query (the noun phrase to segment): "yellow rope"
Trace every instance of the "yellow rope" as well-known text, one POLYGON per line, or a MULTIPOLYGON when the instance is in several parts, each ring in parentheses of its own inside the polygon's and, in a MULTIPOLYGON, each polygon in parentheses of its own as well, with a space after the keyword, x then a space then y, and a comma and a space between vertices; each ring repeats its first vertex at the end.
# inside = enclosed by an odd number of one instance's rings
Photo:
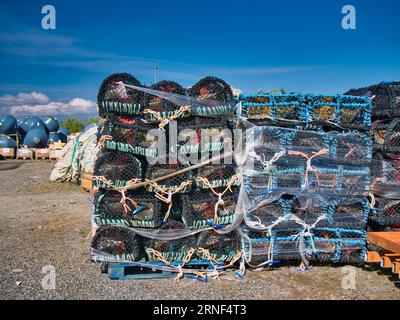
MULTIPOLYGON (((159 114, 159 113, 153 110, 149 109, 146 109, 142 112, 145 114, 152 114, 156 119, 159 123, 159 128, 164 131, 165 131, 164 127, 171 121, 175 120, 179 117, 185 112, 189 110, 190 110, 191 107, 189 106, 182 106, 177 112, 169 117, 165 118, 162 118, 159 114)), ((149 123, 149 121, 143 120, 145 123, 149 123)))
POLYGON ((306 158, 307 160, 307 164, 306 171, 305 175, 304 186, 308 186, 309 180, 308 181, 308 176, 309 172, 315 172, 316 174, 316 181, 318 184, 318 178, 319 170, 318 170, 313 167, 312 166, 311 161, 316 157, 327 154, 329 150, 327 149, 322 149, 317 152, 313 152, 313 156, 310 156, 306 153, 298 151, 289 151, 288 154, 291 155, 298 155, 306 158))
POLYGON ((224 205, 224 201, 221 197, 228 191, 232 192, 231 188, 233 183, 239 179, 238 175, 233 175, 227 185, 223 192, 219 193, 218 192, 214 190, 214 188, 208 179, 203 177, 197 177, 197 180, 203 182, 218 198, 218 200, 214 208, 214 223, 218 223, 218 209, 220 205, 224 205))

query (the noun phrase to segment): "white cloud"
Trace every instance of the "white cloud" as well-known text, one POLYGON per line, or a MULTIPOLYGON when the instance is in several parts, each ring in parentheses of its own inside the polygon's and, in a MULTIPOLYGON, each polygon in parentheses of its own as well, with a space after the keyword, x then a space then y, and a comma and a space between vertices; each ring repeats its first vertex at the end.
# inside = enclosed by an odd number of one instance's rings
POLYGON ((52 116, 67 115, 92 114, 97 113, 97 107, 95 102, 93 101, 80 98, 75 98, 67 102, 53 101, 45 94, 38 92, 32 92, 30 93, 19 93, 16 95, 6 95, 0 96, 0 114, 10 114, 18 117, 28 115, 54 115, 52 116))

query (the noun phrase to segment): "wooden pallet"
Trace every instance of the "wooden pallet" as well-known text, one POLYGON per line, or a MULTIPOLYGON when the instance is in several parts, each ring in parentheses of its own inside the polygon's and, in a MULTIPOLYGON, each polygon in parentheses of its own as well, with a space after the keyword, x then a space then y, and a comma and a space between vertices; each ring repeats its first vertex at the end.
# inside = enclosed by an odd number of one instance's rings
POLYGON ((34 153, 33 149, 29 148, 19 148, 21 149, 17 149, 16 159, 29 160, 33 160, 34 158, 34 153))
POLYGON ((367 253, 366 263, 378 265, 382 269, 392 273, 392 274, 400 279, 400 275, 399 271, 400 267, 400 232, 369 232, 367 238, 369 243, 373 244, 386 250, 388 253, 383 254, 373 251, 367 253))
MULTIPOLYGON (((168 267, 163 262, 148 262, 144 263, 134 262, 129 262, 125 263, 103 263, 102 268, 102 272, 107 273, 110 280, 129 280, 152 279, 156 279, 175 278, 178 273, 170 271, 168 267)), ((193 269, 193 274, 186 274, 186 278, 194 278, 201 281, 207 281, 205 279, 194 276, 195 271, 202 270, 212 270, 212 265, 208 261, 200 260, 193 260, 185 264, 185 268, 193 269)), ((174 265, 179 265, 183 262, 178 261, 171 263, 174 265)))
POLYGON ((50 150, 49 155, 50 160, 58 160, 60 156, 60 154, 62 150, 50 150))
POLYGON ((35 149, 35 159, 38 160, 44 160, 49 159, 50 155, 50 150, 46 148, 42 149, 35 149))
POLYGON ((15 155, 15 152, 13 148, 0 148, 0 158, 5 159, 13 159, 15 155))

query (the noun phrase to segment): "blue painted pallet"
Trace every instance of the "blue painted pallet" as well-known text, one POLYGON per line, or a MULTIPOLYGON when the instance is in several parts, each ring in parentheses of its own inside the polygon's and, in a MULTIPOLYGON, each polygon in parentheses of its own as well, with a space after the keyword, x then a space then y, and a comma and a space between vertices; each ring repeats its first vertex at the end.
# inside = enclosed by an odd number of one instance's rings
MULTIPOLYGON (((150 279, 154 279, 175 278, 177 275, 177 270, 172 270, 172 268, 167 266, 161 262, 122 262, 120 263, 108 263, 106 266, 108 277, 112 280, 129 280, 150 279)), ((193 260, 185 264, 184 269, 193 269, 193 273, 199 270, 213 270, 214 268, 209 261, 201 260, 193 260)), ((183 261, 175 261, 170 263, 175 266, 181 265, 183 261)))

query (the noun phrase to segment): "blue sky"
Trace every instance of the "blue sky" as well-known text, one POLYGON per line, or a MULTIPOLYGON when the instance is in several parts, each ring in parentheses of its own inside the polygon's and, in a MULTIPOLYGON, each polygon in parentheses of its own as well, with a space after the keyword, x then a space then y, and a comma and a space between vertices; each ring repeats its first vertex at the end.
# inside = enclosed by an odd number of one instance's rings
POLYGON ((36 92, 46 95, 49 101, 67 103, 76 98, 94 102, 100 82, 108 75, 115 72, 130 72, 146 85, 153 82, 153 66, 159 66, 158 79, 174 80, 185 86, 191 86, 203 76, 214 75, 222 78, 235 87, 247 92, 283 87, 290 91, 333 93, 342 93, 350 88, 364 86, 383 81, 400 80, 400 21, 397 16, 400 11, 400 1, 396 0, 326 0, 297 1, 293 0, 267 1, 218 1, 204 0, 200 2, 175 0, 165 1, 99 1, 51 0, 41 1, 7 0, 0 3, 0 96, 15 97, 20 93, 36 92), (46 4, 55 5, 57 12, 57 30, 43 30, 41 26, 41 7, 46 4), (341 25, 341 7, 349 3, 356 8, 357 30, 342 30, 341 25))

